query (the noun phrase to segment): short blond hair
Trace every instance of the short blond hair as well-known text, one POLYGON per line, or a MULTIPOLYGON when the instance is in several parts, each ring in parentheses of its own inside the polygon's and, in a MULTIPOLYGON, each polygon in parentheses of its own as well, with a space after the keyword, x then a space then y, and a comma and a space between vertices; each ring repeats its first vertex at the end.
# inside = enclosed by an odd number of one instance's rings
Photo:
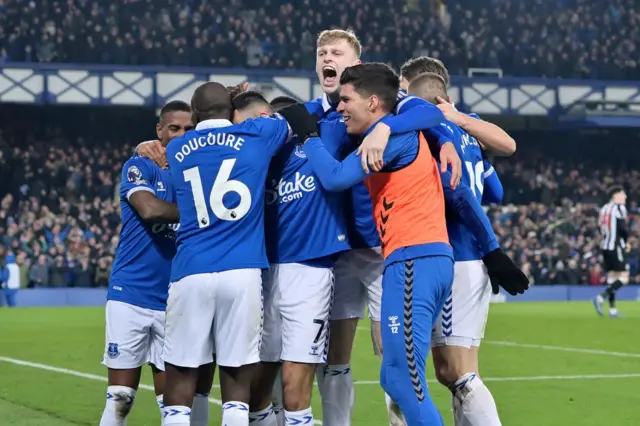
POLYGON ((429 72, 425 72, 415 77, 410 83, 408 89, 408 93, 412 95, 417 96, 434 104, 438 104, 437 97, 448 98, 447 90, 447 86, 444 78, 437 73, 429 72))
POLYGON ((402 78, 406 79, 409 83, 420 74, 427 73, 434 73, 440 76, 444 81, 447 87, 450 85, 450 77, 448 71, 442 61, 436 58, 425 56, 421 56, 419 57, 413 58, 407 61, 402 65, 400 73, 402 78))
POLYGON ((359 40, 355 34, 351 29, 346 30, 336 29, 329 30, 325 30, 320 33, 317 39, 317 48, 343 40, 347 41, 354 50, 357 56, 360 57, 362 48, 359 40))

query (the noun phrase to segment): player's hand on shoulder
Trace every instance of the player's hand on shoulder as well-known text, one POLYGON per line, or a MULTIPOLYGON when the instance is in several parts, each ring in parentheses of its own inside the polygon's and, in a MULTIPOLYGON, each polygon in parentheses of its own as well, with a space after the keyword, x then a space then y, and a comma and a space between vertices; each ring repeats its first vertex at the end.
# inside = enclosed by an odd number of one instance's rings
POLYGON ((436 99, 438 102, 437 106, 441 111, 446 119, 463 128, 469 117, 456 109, 452 104, 443 98, 438 96, 436 99))
POLYGON ((498 295, 500 286, 511 295, 523 294, 529 287, 529 280, 522 270, 516 266, 512 259, 508 256, 499 248, 490 252, 482 259, 487 268, 488 274, 491 282, 493 293, 498 295))
POLYGON ((389 141, 390 133, 390 127, 384 123, 378 123, 375 127, 364 139, 358 148, 357 155, 361 157, 361 164, 364 172, 368 174, 371 170, 378 173, 384 166, 383 154, 389 141))
POLYGON ((135 151, 139 156, 147 158, 154 162, 155 164, 164 169, 168 168, 168 161, 166 155, 166 149, 159 140, 153 140, 149 141, 143 142, 137 146, 135 151))
POLYGON ((450 185, 452 189, 456 188, 460 181, 462 173, 462 163, 455 147, 452 142, 447 142, 440 148, 440 158, 441 172, 445 173, 449 165, 451 166, 451 178, 450 185))
POLYGON ((227 91, 229 94, 231 99, 232 99, 236 96, 248 90, 249 82, 245 82, 235 86, 230 86, 226 87, 227 91))

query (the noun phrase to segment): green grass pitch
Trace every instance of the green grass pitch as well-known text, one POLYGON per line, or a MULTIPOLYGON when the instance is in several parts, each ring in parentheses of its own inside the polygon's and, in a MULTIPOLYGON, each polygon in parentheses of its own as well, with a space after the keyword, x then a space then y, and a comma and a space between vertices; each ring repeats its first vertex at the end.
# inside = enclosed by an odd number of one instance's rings
MULTIPOLYGON (((640 424, 637 390, 640 386, 640 303, 620 303, 620 310, 629 316, 625 319, 598 318, 589 302, 575 303, 493 304, 481 355, 481 373, 496 399, 504 425, 531 426, 601 425, 628 426, 640 424)), ((104 405, 106 370, 100 363, 104 342, 104 311, 100 308, 35 308, 31 309, 0 309, 0 425, 33 426, 97 425, 104 405)), ((356 404, 353 425, 386 425, 386 414, 382 391, 377 383, 379 362, 372 354, 367 323, 362 322, 358 334, 352 363, 356 385, 356 404)), ((160 425, 159 414, 152 391, 140 390, 128 424, 133 426, 160 425)), ((430 382, 430 390, 448 426, 452 424, 449 409, 449 393, 437 383, 430 382)), ((220 425, 219 406, 212 404, 210 425, 220 425)), ((314 398, 314 414, 321 421, 319 398, 316 391, 314 398)), ((151 384, 147 370, 142 383, 151 384)), ((434 378, 430 364, 427 369, 429 378, 434 378)), ((215 399, 219 394, 217 386, 212 395, 215 399)))

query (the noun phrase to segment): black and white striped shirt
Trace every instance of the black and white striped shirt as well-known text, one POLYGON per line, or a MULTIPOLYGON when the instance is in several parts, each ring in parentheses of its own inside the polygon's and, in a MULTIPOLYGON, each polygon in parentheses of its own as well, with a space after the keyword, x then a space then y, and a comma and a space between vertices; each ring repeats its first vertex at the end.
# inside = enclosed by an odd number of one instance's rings
POLYGON ((599 216, 599 224, 601 236, 600 248, 603 250, 616 250, 620 248, 624 249, 626 247, 627 233, 626 225, 627 215, 627 211, 625 205, 609 202, 600 209, 599 216))

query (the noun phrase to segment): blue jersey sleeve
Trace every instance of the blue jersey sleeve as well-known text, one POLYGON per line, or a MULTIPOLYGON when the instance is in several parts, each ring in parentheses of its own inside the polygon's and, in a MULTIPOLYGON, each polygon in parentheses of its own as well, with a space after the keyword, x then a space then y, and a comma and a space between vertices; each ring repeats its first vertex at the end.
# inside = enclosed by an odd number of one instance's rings
POLYGON ((496 171, 486 158, 483 160, 484 166, 484 190, 482 196, 482 200, 483 204, 488 203, 501 203, 504 195, 504 190, 496 171))
MULTIPOLYGON (((314 171, 324 188, 330 191, 342 191, 364 181, 368 174, 362 169, 361 160, 353 150, 342 162, 338 161, 328 152, 320 138, 311 138, 304 144, 304 150, 308 160, 311 164, 314 171)), ((383 154, 383 160, 385 164, 385 170, 400 168, 409 164, 415 159, 418 149, 417 134, 407 134, 393 138, 387 146, 383 154)))
POLYGON ((499 247, 496 236, 492 228, 490 221, 470 188, 461 181, 454 191, 450 186, 451 176, 451 171, 440 174, 444 192, 445 201, 448 207, 459 216, 461 223, 464 223, 470 230, 480 245, 483 256, 499 247))
POLYGON ((316 175, 325 189, 331 191, 342 191, 364 180, 368 175, 363 171, 360 160, 356 155, 355 151, 350 154, 341 162, 334 158, 325 147, 321 138, 310 138, 304 145, 304 152, 316 175))
POLYGON ((266 147, 271 156, 275 155, 284 144, 289 141, 292 136, 291 129, 287 121, 279 114, 275 114, 270 117, 262 117, 255 120, 254 123, 258 127, 261 136, 266 144, 266 147))
POLYGON ((445 119, 441 111, 434 105, 424 100, 414 96, 404 96, 397 104, 395 111, 397 115, 386 118, 383 122, 391 128, 391 134, 398 134, 426 129, 436 126, 445 119))
POLYGON ((310 114, 314 114, 318 116, 318 117, 322 117, 325 115, 325 111, 321 101, 319 99, 309 102, 305 102, 304 104, 310 114))
POLYGON ((445 122, 441 122, 439 125, 422 131, 430 144, 435 143, 439 149, 446 143, 453 143, 456 139, 456 135, 454 131, 450 125, 445 122))
POLYGON ((136 156, 128 160, 124 165, 122 171, 120 187, 120 198, 128 200, 133 193, 139 191, 147 191, 152 193, 155 195, 154 185, 155 173, 150 166, 149 161, 141 157, 136 156))

